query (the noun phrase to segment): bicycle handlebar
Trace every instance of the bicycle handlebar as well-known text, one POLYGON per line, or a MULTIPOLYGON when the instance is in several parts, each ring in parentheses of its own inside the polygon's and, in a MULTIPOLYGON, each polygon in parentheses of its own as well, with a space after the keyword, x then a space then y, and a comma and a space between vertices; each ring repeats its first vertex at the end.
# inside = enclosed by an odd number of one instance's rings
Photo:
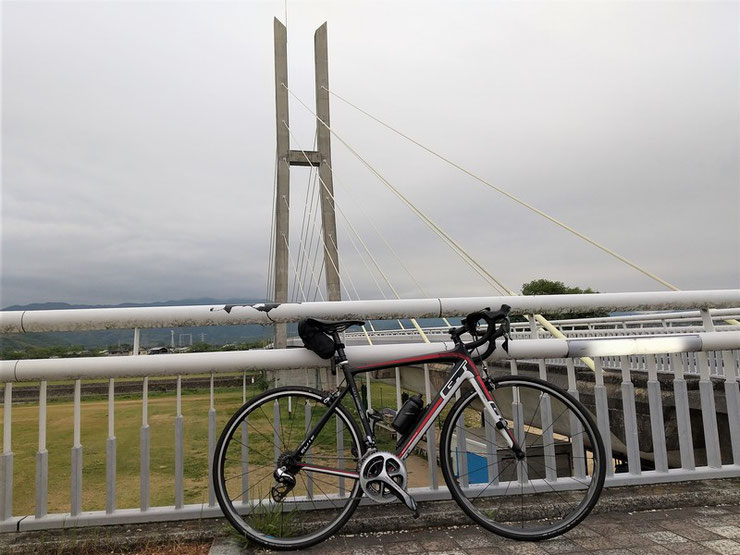
POLYGON ((503 304, 498 311, 492 311, 488 308, 468 314, 462 321, 461 327, 451 329, 450 333, 453 338, 461 342, 458 337, 466 332, 470 333, 474 339, 471 343, 464 343, 465 348, 470 352, 487 343, 489 343, 484 353, 471 358, 475 362, 479 362, 489 357, 494 351, 496 347, 495 340, 500 337, 507 336, 508 340, 509 326, 509 319, 510 305, 503 304), (478 326, 482 321, 487 325, 485 332, 478 326), (498 326, 496 324, 500 322, 498 326))

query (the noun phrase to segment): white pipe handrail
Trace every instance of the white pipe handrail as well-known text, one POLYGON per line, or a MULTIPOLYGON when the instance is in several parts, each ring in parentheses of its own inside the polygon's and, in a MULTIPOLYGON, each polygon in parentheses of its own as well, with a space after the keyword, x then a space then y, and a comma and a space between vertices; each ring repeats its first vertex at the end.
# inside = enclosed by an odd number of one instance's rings
POLYGON ((358 319, 437 318, 452 316, 461 316, 487 306, 495 309, 504 304, 511 305, 513 314, 544 313, 556 311, 609 310, 635 311, 639 310, 732 308, 740 306, 740 289, 728 290, 680 291, 581 294, 577 295, 507 296, 379 300, 272 304, 122 308, 16 311, 0 312, 0 333, 10 333, 120 329, 255 324, 267 325, 295 321, 307 317, 333 320, 358 319))
MULTIPOLYGON (((330 362, 305 349, 279 349, 201 353, 168 354, 134 357, 35 359, 0 361, 0 382, 97 378, 101 377, 148 376, 213 372, 238 372, 248 370, 302 369, 328 366, 330 362)), ((534 339, 510 341, 508 354, 499 346, 491 358, 495 360, 508 359, 529 359, 619 356, 740 349, 740 331, 734 332, 709 332, 692 334, 630 338, 568 339, 534 339)), ((428 343, 361 346, 346 347, 347 355, 354 365, 373 364, 396 358, 419 356, 452 348, 452 343, 428 343)))
MULTIPOLYGON (((550 320, 555 325, 592 324, 603 324, 627 322, 679 322, 687 320, 694 320, 701 321, 701 312, 698 310, 686 310, 682 311, 658 312, 652 312, 637 314, 628 314, 612 316, 550 320)), ((709 312, 713 318, 720 318, 740 316, 740 309, 736 308, 725 308, 721 309, 710 309, 709 312)), ((517 322, 516 324, 524 326, 529 326, 528 322, 517 322)))

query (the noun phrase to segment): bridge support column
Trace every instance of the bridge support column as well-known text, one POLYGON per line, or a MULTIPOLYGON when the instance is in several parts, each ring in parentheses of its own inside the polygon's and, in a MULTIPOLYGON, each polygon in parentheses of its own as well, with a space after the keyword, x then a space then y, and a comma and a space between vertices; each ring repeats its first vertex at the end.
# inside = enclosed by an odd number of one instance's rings
MULTIPOLYGON (((274 29, 277 159, 275 202, 274 271, 275 278, 274 301, 278 303, 288 302, 290 246, 289 222, 290 218, 290 166, 318 167, 320 201, 322 216, 322 235, 327 301, 340 301, 341 297, 336 221, 331 159, 330 105, 329 96, 327 27, 326 22, 317 29, 314 36, 317 151, 290 150, 288 70, 287 72, 287 28, 275 17, 274 29)), ((276 387, 296 383, 294 372, 272 371, 270 376, 276 387)), ((287 329, 285 324, 275 324, 275 348, 281 349, 287 347, 287 329)), ((318 378, 308 385, 318 386, 318 378)))
POLYGON ((317 127, 317 144, 320 160, 319 172, 324 249, 324 272, 326 277, 327 301, 341 301, 338 250, 338 241, 336 233, 336 221, 331 160, 331 132, 326 126, 330 126, 329 98, 327 25, 325 23, 316 30, 314 38, 315 62, 315 71, 317 127))
MULTIPOLYGON (((274 302, 285 303, 288 297, 289 231, 290 181, 289 152, 290 148, 289 123, 288 75, 287 66, 287 28, 275 17, 274 27, 275 79, 277 148, 276 155, 275 227, 274 246, 274 302)), ((286 347, 287 335, 287 324, 275 324, 275 348, 281 349, 286 347)))

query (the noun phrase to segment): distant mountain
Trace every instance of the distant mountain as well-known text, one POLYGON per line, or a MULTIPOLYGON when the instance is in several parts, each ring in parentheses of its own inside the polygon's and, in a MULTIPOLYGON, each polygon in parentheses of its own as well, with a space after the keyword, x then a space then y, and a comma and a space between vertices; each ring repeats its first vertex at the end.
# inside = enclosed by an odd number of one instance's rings
MULTIPOLYGON (((220 345, 265 339, 272 337, 272 326, 248 325, 176 328, 162 328, 142 329, 140 338, 142 347, 150 347, 171 344, 173 331, 176 346, 185 345, 203 340, 214 345, 220 345)), ((91 331, 30 333, 24 334, 0 334, 0 345, 4 349, 12 349, 16 350, 31 346, 42 347, 60 345, 77 345, 87 348, 103 348, 120 344, 133 344, 133 330, 98 330, 91 331)), ((218 299, 202 298, 137 303, 123 303, 115 305, 80 305, 58 302, 50 302, 8 306, 2 311, 66 310, 71 309, 182 306, 233 304, 250 304, 264 301, 260 299, 218 299)))
POLYGON ((94 305, 72 304, 61 302, 32 303, 25 305, 13 305, 0 309, 1 311, 46 310, 81 309, 100 308, 111 308, 173 306, 187 306, 208 305, 231 304, 248 304, 264 302, 264 299, 229 299, 223 300, 205 297, 201 298, 149 302, 145 303, 122 303, 114 305, 109 304, 105 305, 94 305))

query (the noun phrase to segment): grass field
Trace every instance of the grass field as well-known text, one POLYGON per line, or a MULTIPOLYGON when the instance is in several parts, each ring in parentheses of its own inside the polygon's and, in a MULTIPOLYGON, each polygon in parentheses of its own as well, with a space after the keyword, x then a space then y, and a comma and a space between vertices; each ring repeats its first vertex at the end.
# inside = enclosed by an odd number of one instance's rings
MULTIPOLYGON (((150 428, 150 478, 151 506, 174 505, 174 421, 176 414, 176 399, 174 394, 150 395, 148 406, 148 421, 150 428)), ((184 418, 184 503, 204 503, 208 501, 208 413, 210 402, 208 392, 183 392, 182 411, 184 418)), ((81 408, 81 443, 83 447, 83 511, 104 510, 106 501, 106 442, 108 431, 108 401, 97 397, 89 401, 84 399, 81 408)), ((38 448, 38 403, 23 403, 12 406, 12 450, 14 454, 13 515, 33 514, 35 510, 35 461, 38 448)), ((73 403, 60 401, 47 404, 47 442, 49 474, 48 509, 50 513, 69 512, 71 450, 73 443, 73 403)), ((117 508, 139 508, 140 475, 139 468, 140 455, 139 440, 142 409, 141 399, 134 398, 115 401, 115 433, 117 440, 117 508)), ((222 389, 216 391, 215 402, 218 434, 233 413, 242 403, 242 388, 222 389)), ((395 408, 395 388, 375 381, 372 386, 373 407, 390 406, 395 408)), ((247 394, 248 399, 258 393, 256 388, 250 387, 247 394)), ((4 419, 0 410, 0 427, 4 419)))

